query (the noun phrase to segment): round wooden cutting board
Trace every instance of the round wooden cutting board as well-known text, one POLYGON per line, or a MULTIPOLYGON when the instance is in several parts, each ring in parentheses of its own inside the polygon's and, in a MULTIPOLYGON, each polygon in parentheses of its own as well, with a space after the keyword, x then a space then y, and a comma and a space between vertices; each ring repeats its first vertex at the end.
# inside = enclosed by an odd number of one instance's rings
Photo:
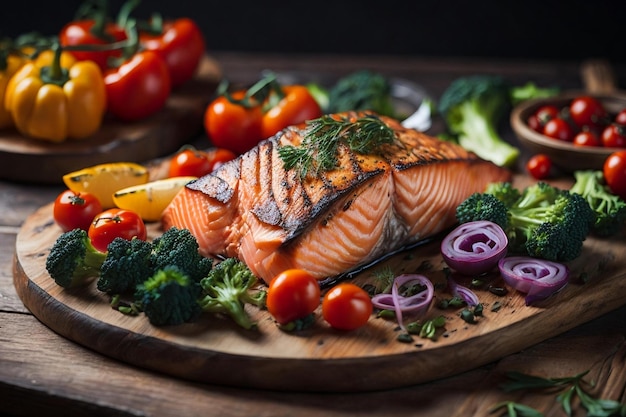
POLYGON ((204 110, 211 99, 221 78, 221 73, 217 62, 206 56, 201 63, 196 76, 192 79, 172 92, 164 108, 148 118, 134 122, 123 122, 106 116, 100 129, 92 136, 82 140, 70 140, 60 143, 53 143, 25 137, 13 129, 0 130, 0 179, 29 183, 50 184, 61 183, 63 174, 96 164, 119 161, 140 162, 146 161, 174 152, 202 131, 204 110))
MULTIPOLYGON (((424 319, 445 315, 446 323, 435 340, 414 337, 410 344, 396 340, 400 332, 395 321, 372 317, 367 325, 355 331, 347 332, 333 330, 324 323, 318 310, 316 324, 304 331, 292 333, 281 331, 266 312, 251 307, 247 310, 258 323, 257 330, 243 330, 227 318, 205 314, 199 321, 179 326, 159 328, 150 325, 145 316, 126 316, 110 307, 108 297, 95 288, 95 283, 82 289, 66 290, 55 284, 45 269, 45 260, 52 245, 61 232, 52 219, 52 204, 41 208, 26 220, 17 237, 14 265, 14 285, 25 306, 42 322, 56 332, 67 338, 103 354, 127 363, 189 380, 222 385, 278 390, 342 392, 386 389, 421 383, 463 372, 516 352, 626 304, 626 242, 621 235, 610 240, 587 239, 583 255, 569 265, 572 271, 572 281, 558 294, 534 306, 526 306, 522 294, 510 291, 505 296, 496 296, 486 289, 475 290, 484 306, 484 316, 475 324, 468 324, 459 317, 460 310, 439 310, 436 301, 452 297, 446 291, 438 241, 396 255, 353 278, 361 283, 371 279, 376 269, 389 267, 397 274, 418 271, 431 279, 436 287, 436 300, 424 319)), ((494 275, 489 282, 496 286, 503 286, 500 276, 494 275)), ((158 226, 151 224, 151 237, 158 235, 158 226)))

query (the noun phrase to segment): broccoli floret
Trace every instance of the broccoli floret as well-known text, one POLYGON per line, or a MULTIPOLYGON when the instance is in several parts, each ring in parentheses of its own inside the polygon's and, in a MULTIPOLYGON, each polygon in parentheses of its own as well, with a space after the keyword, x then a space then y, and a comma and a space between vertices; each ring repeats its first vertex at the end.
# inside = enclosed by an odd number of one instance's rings
POLYGON ((181 270, 175 266, 168 266, 158 271, 152 276, 136 287, 135 296, 135 301, 147 316, 151 324, 156 326, 177 325, 192 321, 198 317, 202 311, 198 302, 200 291, 199 283, 193 281, 181 270))
POLYGON ((504 204, 507 208, 512 206, 518 201, 521 196, 520 190, 514 187, 511 182, 496 182, 494 183, 489 183, 486 188, 485 192, 494 196, 504 204))
POLYGON ((505 204, 498 198, 490 198, 486 195, 500 196, 507 200, 516 194, 504 183, 496 184, 486 189, 496 194, 484 193, 470 196, 457 207, 457 217, 462 223, 471 220, 491 220, 502 226, 509 240, 509 250, 513 253, 521 253, 534 257, 557 261, 567 261, 576 258, 581 252, 583 243, 590 230, 593 213, 587 201, 579 195, 553 186, 544 182, 538 182, 520 191, 517 200, 505 204), (503 208, 506 208, 507 223, 497 223, 501 221, 503 208))
POLYGON ((473 193, 456 208, 456 218, 460 223, 464 223, 482 220, 487 220, 497 224, 504 229, 508 226, 508 209, 501 201, 492 194, 484 193, 473 193))
POLYGON ((258 279, 244 263, 235 258, 227 258, 216 265, 200 283, 202 290, 200 301, 201 309, 206 312, 226 314, 232 318, 237 324, 246 329, 250 329, 256 326, 245 310, 245 304, 252 304, 258 306, 265 306, 266 291, 253 291, 253 287, 258 283, 258 279))
POLYGON ((152 245, 148 242, 136 238, 129 240, 117 237, 108 245, 107 250, 108 254, 100 269, 100 275, 96 284, 97 289, 112 295, 120 294, 135 290, 136 286, 150 277, 154 272, 151 262, 152 245))
POLYGON ((49 274, 59 286, 66 288, 72 288, 87 284, 91 281, 90 278, 95 278, 99 276, 101 266, 106 259, 107 253, 99 251, 93 246, 88 236, 87 232, 81 229, 73 229, 60 235, 54 243, 46 260, 46 268, 49 274))
POLYGON ((173 227, 166 231, 152 242, 153 247, 151 259, 155 271, 170 266, 177 266, 194 281, 198 282, 208 274, 212 267, 212 260, 199 254, 199 246, 197 240, 188 229, 181 229, 173 227))
POLYGON ((466 149, 475 153, 481 158, 491 161, 500 166, 510 166, 515 163, 520 153, 519 149, 503 140, 497 130, 499 121, 510 107, 508 86, 501 77, 485 75, 477 75, 458 78, 451 83, 441 96, 439 104, 439 111, 444 119, 449 131, 456 136, 458 143, 466 149))
POLYGON ((382 115, 395 117, 393 104, 391 98, 391 83, 383 75, 366 70, 361 70, 350 74, 340 79, 329 91, 328 104, 328 113, 335 113, 356 110, 370 110, 382 115))
POLYGON ((622 230, 626 222, 626 202, 616 195, 612 193, 604 181, 603 171, 595 170, 574 171, 575 184, 570 188, 570 192, 580 194, 587 201, 594 212, 594 219, 591 230, 596 236, 607 237, 613 235, 622 230))

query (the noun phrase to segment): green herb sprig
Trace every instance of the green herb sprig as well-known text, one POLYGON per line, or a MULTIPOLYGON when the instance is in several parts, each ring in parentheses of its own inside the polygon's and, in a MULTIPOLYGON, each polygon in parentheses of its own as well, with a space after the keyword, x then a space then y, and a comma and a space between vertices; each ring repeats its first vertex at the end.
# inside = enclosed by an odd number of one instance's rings
POLYGON ((278 152, 287 170, 296 169, 303 179, 312 171, 316 175, 322 171, 328 171, 337 167, 338 161, 338 151, 340 143, 345 143, 352 151, 363 154, 370 154, 383 144, 392 143, 395 137, 394 131, 390 128, 376 115, 365 115, 352 121, 347 117, 340 117, 325 115, 320 118, 308 121, 304 132, 304 136, 300 146, 287 145, 279 148, 278 152))
MULTIPOLYGON (((596 398, 590 395, 585 389, 585 385, 590 385, 582 378, 589 372, 587 371, 573 376, 561 378, 545 378, 517 372, 507 372, 508 381, 501 386, 507 392, 528 389, 550 390, 551 392, 561 389, 560 393, 556 398, 567 416, 572 416, 573 412, 572 403, 576 397, 580 400, 580 404, 585 408, 588 417, 626 417, 626 404, 622 404, 618 401, 596 398)), ((506 408, 508 416, 539 417, 544 415, 529 407, 511 402, 503 402, 497 404, 492 408, 492 412, 506 408)))

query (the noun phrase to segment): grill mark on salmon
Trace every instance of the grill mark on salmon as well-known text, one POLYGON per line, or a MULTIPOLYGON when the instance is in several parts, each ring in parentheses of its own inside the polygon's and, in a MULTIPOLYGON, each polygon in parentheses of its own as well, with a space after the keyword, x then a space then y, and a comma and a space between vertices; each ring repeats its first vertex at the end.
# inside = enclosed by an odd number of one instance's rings
MULTIPOLYGON (((162 215, 163 229, 172 227, 187 228, 197 237, 202 255, 237 257, 244 261, 257 276, 268 282, 272 277, 288 268, 305 268, 319 279, 335 276, 368 263, 394 249, 437 234, 455 225, 455 207, 472 193, 483 191, 489 182, 511 180, 510 171, 483 160, 455 144, 438 140, 416 131, 404 129, 397 120, 380 117, 395 132, 396 140, 381 147, 377 155, 354 154, 346 145, 339 145, 339 164, 337 169, 302 178, 296 170, 285 170, 277 148, 283 145, 300 145, 303 133, 302 127, 290 127, 234 160, 222 165, 218 170, 187 185, 175 198, 162 215)), ((349 113, 351 118, 362 114, 349 113)))

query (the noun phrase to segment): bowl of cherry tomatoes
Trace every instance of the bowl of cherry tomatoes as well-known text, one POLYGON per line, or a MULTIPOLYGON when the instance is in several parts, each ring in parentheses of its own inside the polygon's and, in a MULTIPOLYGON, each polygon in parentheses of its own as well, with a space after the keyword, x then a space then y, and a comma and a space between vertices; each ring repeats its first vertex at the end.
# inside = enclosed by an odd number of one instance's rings
POLYGON ((607 95, 589 94, 582 92, 568 92, 554 97, 524 101, 516 106, 511 113, 511 125, 522 146, 534 154, 546 154, 555 166, 567 172, 585 169, 602 169, 605 160, 612 153, 619 150, 626 150, 626 95, 616 94, 607 95))

